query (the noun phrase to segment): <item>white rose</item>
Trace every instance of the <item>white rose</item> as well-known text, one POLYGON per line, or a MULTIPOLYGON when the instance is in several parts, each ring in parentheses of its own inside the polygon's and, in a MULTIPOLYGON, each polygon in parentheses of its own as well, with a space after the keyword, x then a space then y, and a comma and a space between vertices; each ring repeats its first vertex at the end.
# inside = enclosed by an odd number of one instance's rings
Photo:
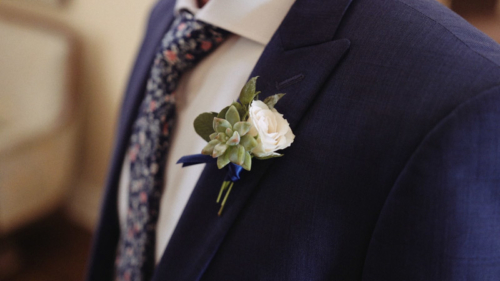
POLYGON ((290 146, 295 137, 288 123, 276 109, 270 109, 263 101, 256 100, 251 103, 249 110, 249 116, 248 121, 253 125, 248 133, 252 136, 258 135, 257 146, 252 151, 253 154, 259 157, 278 156, 281 155, 275 152, 290 146))

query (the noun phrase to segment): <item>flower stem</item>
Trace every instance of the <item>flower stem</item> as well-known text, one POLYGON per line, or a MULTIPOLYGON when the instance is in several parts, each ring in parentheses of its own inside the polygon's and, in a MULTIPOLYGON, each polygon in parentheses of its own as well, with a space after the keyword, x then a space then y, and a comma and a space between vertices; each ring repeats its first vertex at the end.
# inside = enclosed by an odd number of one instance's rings
POLYGON ((228 198, 229 194, 231 191, 234 184, 234 182, 231 182, 230 187, 229 185, 229 190, 227 191, 223 201, 221 205, 221 207, 218 213, 218 216, 221 216, 222 212, 228 198))
POLYGON ((219 203, 223 192, 227 187, 229 183, 229 181, 224 181, 221 187, 216 203, 219 203))

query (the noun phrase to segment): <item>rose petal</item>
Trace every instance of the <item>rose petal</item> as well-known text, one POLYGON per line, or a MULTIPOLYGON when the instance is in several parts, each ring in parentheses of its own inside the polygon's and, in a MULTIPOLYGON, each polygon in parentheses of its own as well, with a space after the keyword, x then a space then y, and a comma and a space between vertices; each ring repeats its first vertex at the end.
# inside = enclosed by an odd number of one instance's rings
POLYGON ((249 135, 254 136, 258 135, 257 145, 252 152, 255 155, 262 157, 273 155, 280 155, 274 152, 287 147, 292 143, 295 137, 291 131, 288 121, 274 108, 271 110, 267 105, 260 101, 253 101, 249 109, 249 117, 247 121, 252 124, 249 135))

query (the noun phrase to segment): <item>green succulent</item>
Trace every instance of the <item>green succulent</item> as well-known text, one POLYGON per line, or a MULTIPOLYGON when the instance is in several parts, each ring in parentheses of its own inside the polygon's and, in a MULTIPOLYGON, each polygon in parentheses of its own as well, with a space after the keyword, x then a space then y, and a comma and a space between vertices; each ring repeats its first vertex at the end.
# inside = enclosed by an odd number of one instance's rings
MULTIPOLYGON (((257 136, 253 137, 248 134, 251 128, 251 123, 244 121, 248 119, 250 106, 253 101, 257 100, 260 92, 256 90, 256 82, 258 77, 253 77, 245 84, 240 93, 238 101, 233 102, 231 105, 224 108, 219 112, 208 112, 202 113, 196 117, 193 124, 196 133, 208 143, 202 150, 202 154, 211 156, 217 159, 218 168, 221 169, 231 163, 241 166, 244 169, 250 171, 252 163, 252 151, 257 145, 257 136)), ((233 187, 234 182, 230 180, 223 182, 216 202, 220 203, 223 198, 218 215, 221 215, 230 193, 233 187)), ((277 94, 266 98, 263 102, 272 110, 275 105, 285 94, 277 94)), ((267 159, 256 156, 257 159, 267 159)))
POLYGON ((235 106, 231 105, 225 114, 225 118, 213 117, 213 130, 216 131, 209 136, 210 140, 206 146, 202 149, 202 154, 206 155, 210 155, 214 158, 217 158, 217 163, 219 170, 231 162, 242 167, 244 169, 250 171, 251 167, 252 157, 250 153, 256 147, 257 143, 256 139, 248 134, 252 123, 241 121, 239 112, 235 106))

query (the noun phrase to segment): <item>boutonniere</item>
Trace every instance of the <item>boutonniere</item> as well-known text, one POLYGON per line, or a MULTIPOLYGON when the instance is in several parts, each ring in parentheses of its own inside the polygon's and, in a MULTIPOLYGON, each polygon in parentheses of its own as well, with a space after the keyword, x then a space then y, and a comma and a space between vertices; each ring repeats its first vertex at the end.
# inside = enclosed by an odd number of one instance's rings
POLYGON ((286 119, 275 109, 275 105, 286 94, 276 94, 261 101, 258 97, 260 92, 256 91, 256 82, 258 77, 253 77, 245 85, 240 93, 239 100, 226 107, 219 112, 208 112, 200 114, 194 121, 194 128, 197 134, 209 143, 202 150, 201 154, 184 156, 176 163, 182 163, 183 167, 203 163, 215 163, 219 169, 227 169, 226 177, 223 182, 216 202, 221 204, 218 214, 220 216, 235 182, 240 179, 241 170, 251 171, 252 159, 264 160, 284 156, 276 152, 290 146, 295 137, 286 119))

